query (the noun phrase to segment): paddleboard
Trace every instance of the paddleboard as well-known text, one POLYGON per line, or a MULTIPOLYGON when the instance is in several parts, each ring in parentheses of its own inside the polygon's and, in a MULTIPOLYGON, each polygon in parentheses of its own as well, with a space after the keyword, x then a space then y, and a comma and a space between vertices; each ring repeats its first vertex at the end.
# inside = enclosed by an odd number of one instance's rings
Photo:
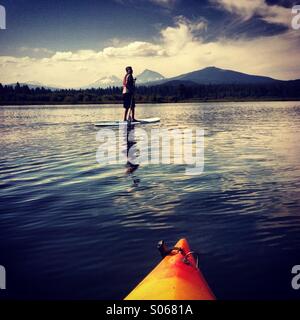
MULTIPOLYGON (((101 121, 94 124, 94 125, 98 127, 107 126, 112 126, 127 125, 130 123, 126 121, 122 121, 118 120, 116 121, 101 121)), ((147 119, 139 119, 139 120, 135 122, 131 122, 130 124, 133 125, 146 124, 150 124, 160 122, 160 118, 149 118, 147 119)))

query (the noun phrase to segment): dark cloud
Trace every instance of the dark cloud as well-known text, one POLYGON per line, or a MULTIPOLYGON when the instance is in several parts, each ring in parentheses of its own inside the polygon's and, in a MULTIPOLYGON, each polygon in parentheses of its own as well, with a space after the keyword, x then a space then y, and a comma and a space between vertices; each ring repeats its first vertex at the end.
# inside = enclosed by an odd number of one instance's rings
POLYGON ((288 8, 290 8, 294 6, 295 5, 299 4, 299 0, 266 0, 266 3, 270 5, 277 5, 282 6, 288 8))

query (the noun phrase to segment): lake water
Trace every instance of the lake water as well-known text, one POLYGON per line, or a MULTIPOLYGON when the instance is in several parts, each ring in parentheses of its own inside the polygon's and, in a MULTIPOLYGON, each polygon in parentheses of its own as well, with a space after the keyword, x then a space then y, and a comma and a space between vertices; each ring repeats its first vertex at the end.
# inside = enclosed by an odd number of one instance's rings
POLYGON ((187 237, 193 250, 200 252, 200 266, 208 282, 218 299, 257 299, 300 298, 300 291, 291 289, 292 267, 300 262, 300 102, 249 102, 245 103, 213 103, 141 105, 137 109, 137 118, 160 117, 162 123, 143 127, 149 131, 150 127, 179 128, 200 128, 205 130, 205 167, 202 175, 186 176, 184 166, 171 164, 142 165, 131 174, 124 164, 105 165, 96 162, 96 152, 100 144, 96 140, 97 129, 92 124, 97 121, 122 118, 122 106, 66 106, 0 107, 0 177, 0 264, 7 268, 7 291, 0 291, 0 297, 31 299, 121 299, 161 260, 155 245, 162 238, 171 246, 181 237, 187 237))

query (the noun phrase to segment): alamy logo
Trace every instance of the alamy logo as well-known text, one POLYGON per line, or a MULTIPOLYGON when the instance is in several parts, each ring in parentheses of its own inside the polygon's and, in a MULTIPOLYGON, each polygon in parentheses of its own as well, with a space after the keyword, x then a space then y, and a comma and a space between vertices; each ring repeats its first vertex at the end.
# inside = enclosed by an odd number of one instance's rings
POLYGON ((6 11, 4 6, 0 5, 0 29, 4 29, 2 30, 6 29, 6 11))
POLYGON ((299 30, 300 28, 300 5, 295 5, 292 9, 292 15, 294 15, 294 17, 292 19, 291 25, 294 30, 299 30))
POLYGON ((292 280, 291 284, 293 289, 295 290, 299 290, 300 288, 300 265, 295 265, 292 269, 292 274, 296 275, 292 278, 292 280))
POLYGON ((5 268, 1 265, 0 266, 0 290, 2 289, 6 289, 6 272, 5 268))
POLYGON ((204 129, 180 129, 154 128, 149 131, 139 128, 131 128, 126 125, 120 125, 118 130, 103 129, 98 131, 97 136, 97 141, 101 143, 97 151, 96 159, 99 164, 104 165, 123 164, 135 166, 144 165, 167 164, 185 165, 185 175, 199 175, 203 173, 204 167, 204 129))

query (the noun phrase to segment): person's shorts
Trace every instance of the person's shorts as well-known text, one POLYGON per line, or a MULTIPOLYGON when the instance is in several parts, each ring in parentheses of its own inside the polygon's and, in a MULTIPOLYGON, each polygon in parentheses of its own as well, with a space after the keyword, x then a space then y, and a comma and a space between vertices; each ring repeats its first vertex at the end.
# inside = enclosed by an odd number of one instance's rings
POLYGON ((130 93, 127 93, 123 94, 123 107, 126 109, 132 108, 133 110, 135 107, 135 100, 132 94, 130 93))

